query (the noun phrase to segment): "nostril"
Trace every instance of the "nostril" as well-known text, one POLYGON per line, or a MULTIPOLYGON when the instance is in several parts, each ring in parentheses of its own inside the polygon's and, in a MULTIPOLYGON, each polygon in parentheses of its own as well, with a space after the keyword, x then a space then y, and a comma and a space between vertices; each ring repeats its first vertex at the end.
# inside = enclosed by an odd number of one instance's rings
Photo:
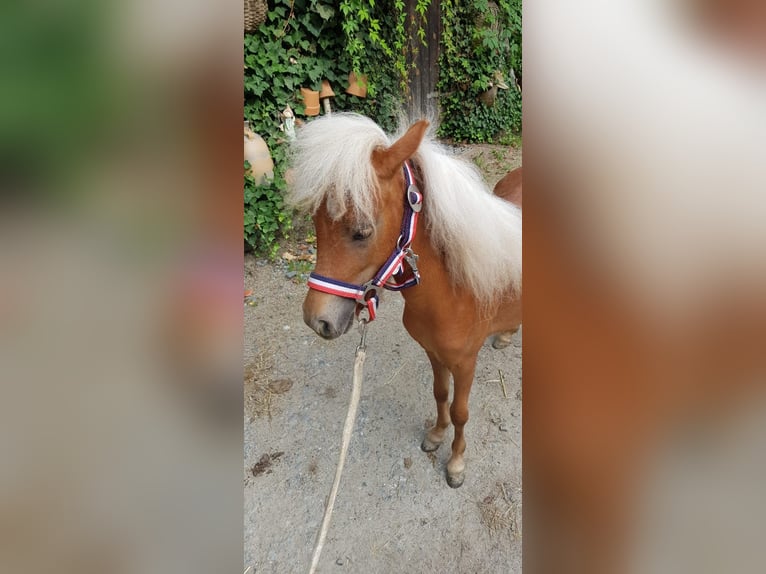
POLYGON ((327 321, 323 320, 318 320, 317 324, 319 333, 324 337, 329 337, 331 334, 331 330, 330 325, 327 321))

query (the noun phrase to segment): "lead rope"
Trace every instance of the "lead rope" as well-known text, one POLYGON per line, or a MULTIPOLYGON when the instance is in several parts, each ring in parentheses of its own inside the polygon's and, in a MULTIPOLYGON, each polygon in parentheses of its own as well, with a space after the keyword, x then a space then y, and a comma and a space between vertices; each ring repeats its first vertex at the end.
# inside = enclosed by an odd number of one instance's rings
POLYGON ((351 397, 344 425, 340 453, 333 483, 325 510, 322 523, 314 548, 309 574, 315 573, 330 523, 335 500, 338 491, 342 473, 354 425, 361 392, 363 373, 363 367, 366 356, 366 337, 367 319, 360 319, 359 324, 361 339, 356 349, 351 397))

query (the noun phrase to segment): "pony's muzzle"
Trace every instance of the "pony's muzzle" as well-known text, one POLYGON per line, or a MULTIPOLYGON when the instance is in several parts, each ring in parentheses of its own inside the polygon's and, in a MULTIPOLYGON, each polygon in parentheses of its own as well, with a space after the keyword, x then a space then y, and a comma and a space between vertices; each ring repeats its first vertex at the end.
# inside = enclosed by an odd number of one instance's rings
POLYGON ((311 290, 307 295, 303 304, 303 314, 304 322, 321 337, 328 340, 334 339, 347 332, 352 327, 356 305, 355 300, 342 298, 337 296, 311 290))

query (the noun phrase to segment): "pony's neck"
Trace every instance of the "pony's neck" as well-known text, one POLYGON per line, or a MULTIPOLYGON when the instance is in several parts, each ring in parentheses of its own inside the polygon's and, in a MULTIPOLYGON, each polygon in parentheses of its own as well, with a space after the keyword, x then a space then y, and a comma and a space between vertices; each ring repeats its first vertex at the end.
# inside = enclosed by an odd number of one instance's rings
POLYGON ((422 310, 433 308, 435 300, 446 303, 445 298, 458 297, 461 290, 455 288, 446 267, 442 254, 432 245, 428 228, 428 216, 424 211, 421 216, 417 232, 412 244, 412 249, 418 256, 418 266, 421 278, 421 282, 416 286, 402 290, 401 293, 409 310, 422 310))

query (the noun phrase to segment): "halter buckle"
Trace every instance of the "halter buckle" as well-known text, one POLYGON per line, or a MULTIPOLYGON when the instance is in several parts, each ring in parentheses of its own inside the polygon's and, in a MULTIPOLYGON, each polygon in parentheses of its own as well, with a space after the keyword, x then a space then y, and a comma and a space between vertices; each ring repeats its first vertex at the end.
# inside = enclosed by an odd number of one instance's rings
POLYGON ((419 282, 420 278, 417 262, 420 257, 410 248, 405 249, 405 255, 404 259, 410 267, 417 282, 419 282))
POLYGON ((417 213, 421 211, 422 207, 422 197, 419 192, 415 184, 411 184, 407 189, 406 196, 407 196, 407 200, 412 210, 417 213))

